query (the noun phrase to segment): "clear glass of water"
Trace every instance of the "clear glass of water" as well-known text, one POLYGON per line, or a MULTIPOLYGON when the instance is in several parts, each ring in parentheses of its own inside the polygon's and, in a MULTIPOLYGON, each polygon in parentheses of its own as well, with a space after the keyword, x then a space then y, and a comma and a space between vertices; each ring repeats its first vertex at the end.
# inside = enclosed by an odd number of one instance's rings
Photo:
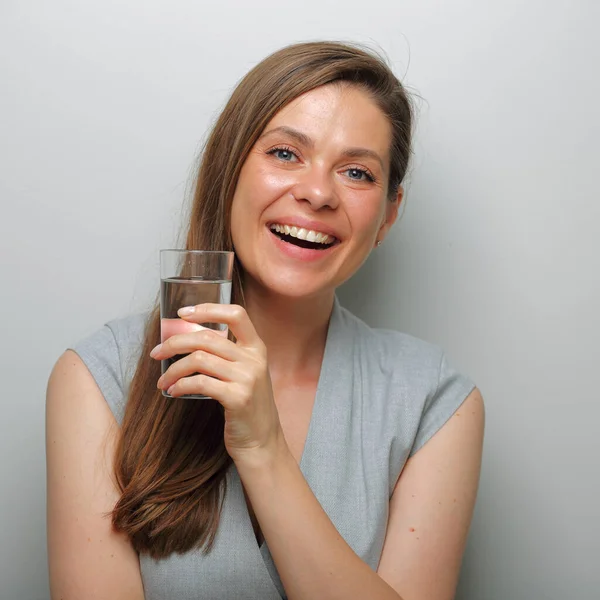
MULTIPOLYGON (((177 250, 160 250, 160 269, 161 281, 160 296, 161 344, 173 335, 201 330, 207 328, 215 330, 226 336, 228 331, 226 324, 210 323, 197 324, 188 322, 178 317, 177 312, 182 307, 208 303, 220 303, 229 304, 231 300, 232 274, 235 253, 224 251, 177 250)), ((177 355, 169 359, 161 361, 161 371, 163 375, 171 364, 187 355, 177 355)), ((186 395, 185 398, 196 399, 207 399, 205 395, 186 395)), ((164 390, 163 396, 170 397, 164 390)))

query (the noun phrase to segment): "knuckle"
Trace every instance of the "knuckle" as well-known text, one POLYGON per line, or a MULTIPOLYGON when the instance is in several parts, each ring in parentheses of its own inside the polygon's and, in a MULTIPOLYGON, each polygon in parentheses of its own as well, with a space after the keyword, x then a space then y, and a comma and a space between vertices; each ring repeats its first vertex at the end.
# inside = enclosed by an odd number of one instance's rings
POLYGON ((195 350, 191 355, 193 363, 197 365, 203 364, 205 362, 206 354, 204 351, 200 350, 195 350))
POLYGON ((205 343, 209 341, 213 338, 214 334, 214 332, 210 329, 204 329, 198 333, 199 337, 202 342, 205 343))
POLYGON ((207 379, 208 379, 206 375, 202 374, 197 374, 192 377, 189 379, 193 379, 194 383, 197 387, 203 387, 206 383, 207 379))
POLYGON ((238 305, 232 305, 232 309, 231 313, 234 320, 239 322, 244 316, 245 312, 244 308, 238 305))

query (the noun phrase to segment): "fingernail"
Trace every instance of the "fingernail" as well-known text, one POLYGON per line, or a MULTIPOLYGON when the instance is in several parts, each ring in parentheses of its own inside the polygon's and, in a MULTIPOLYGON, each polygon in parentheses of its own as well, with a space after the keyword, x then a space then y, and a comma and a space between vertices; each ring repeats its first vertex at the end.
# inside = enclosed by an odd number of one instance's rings
POLYGON ((158 353, 160 350, 162 346, 162 344, 158 344, 158 345, 154 347, 150 353, 151 358, 152 357, 155 357, 158 353))
POLYGON ((172 392, 175 386, 175 384, 171 385, 167 390, 167 393, 169 396, 172 395, 172 392))
POLYGON ((184 307, 179 309, 178 311, 178 315, 181 316, 188 316, 194 313, 195 311, 195 307, 193 306, 187 306, 189 307, 184 307))

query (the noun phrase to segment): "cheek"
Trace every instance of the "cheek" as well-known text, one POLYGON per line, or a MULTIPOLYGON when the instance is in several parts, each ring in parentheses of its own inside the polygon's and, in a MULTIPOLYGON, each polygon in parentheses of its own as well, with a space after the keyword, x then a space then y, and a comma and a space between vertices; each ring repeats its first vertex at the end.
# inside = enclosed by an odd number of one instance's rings
POLYGON ((241 217, 240 204, 236 195, 233 201, 231 211, 231 236, 234 248, 238 248, 241 242, 240 235, 242 228, 241 229, 242 222, 241 217))
POLYGON ((237 184, 231 209, 231 231, 232 241, 236 251, 245 253, 262 221, 261 216, 268 206, 281 196, 281 180, 270 173, 259 168, 254 167, 250 164, 246 164, 243 169, 237 184))
POLYGON ((292 176, 288 173, 271 169, 257 161, 251 161, 245 165, 239 178, 233 202, 243 207, 243 212, 248 215, 258 213, 264 210, 273 202, 283 195, 288 188, 293 184, 292 176))
POLYGON ((252 189, 248 191, 253 196, 252 204, 263 211, 266 208, 271 204, 286 195, 287 191, 292 188, 295 182, 294 175, 281 170, 271 169, 266 166, 257 170, 252 189))
POLYGON ((362 240, 370 240, 378 231, 384 219, 385 213, 385 201, 378 197, 368 198, 363 197, 348 205, 348 211, 351 212, 350 219, 353 224, 354 233, 359 235, 362 240))
POLYGON ((249 237, 248 232, 249 225, 251 221, 251 208, 249 205, 247 194, 244 193, 243 187, 238 184, 236 189, 231 208, 231 213, 230 222, 232 243, 237 254, 242 251, 246 245, 246 241, 249 237))
POLYGON ((247 162, 242 168, 235 190, 231 208, 231 233, 234 246, 238 247, 243 243, 244 233, 247 229, 250 222, 250 217, 253 211, 253 191, 256 189, 251 177, 252 171, 251 166, 247 162))

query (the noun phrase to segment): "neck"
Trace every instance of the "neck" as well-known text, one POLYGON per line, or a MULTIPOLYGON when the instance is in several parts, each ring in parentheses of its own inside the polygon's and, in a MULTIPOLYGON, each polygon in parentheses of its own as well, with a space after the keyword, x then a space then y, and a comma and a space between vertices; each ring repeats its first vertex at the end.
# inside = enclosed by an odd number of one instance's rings
POLYGON ((247 282, 244 290, 246 309, 259 336, 267 348, 271 375, 278 379, 285 374, 293 377, 293 374, 309 374, 314 372, 317 376, 320 370, 334 298, 334 291, 311 298, 292 299, 288 297, 276 296, 247 282))

